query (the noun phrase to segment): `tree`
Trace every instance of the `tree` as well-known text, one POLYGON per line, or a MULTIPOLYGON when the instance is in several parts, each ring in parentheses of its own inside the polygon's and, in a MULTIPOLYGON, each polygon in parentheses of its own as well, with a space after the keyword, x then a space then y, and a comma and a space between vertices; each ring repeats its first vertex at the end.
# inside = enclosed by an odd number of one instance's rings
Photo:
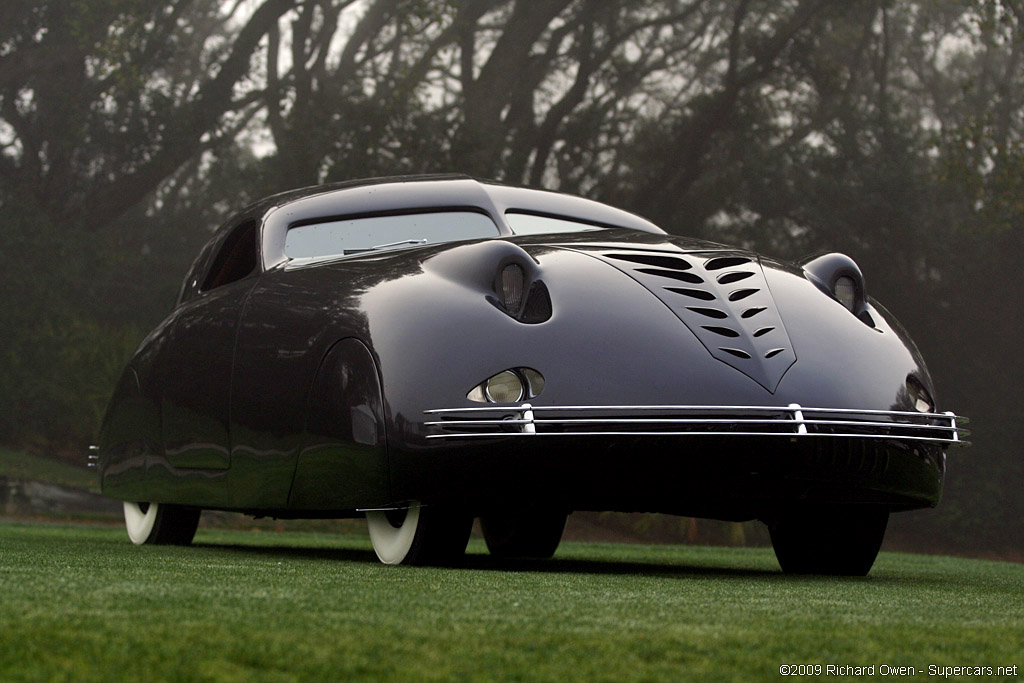
POLYGON ((240 2, 226 12, 218 0, 178 0, 170 3, 151 0, 102 0, 98 2, 45 1, 37 3, 19 2, 5 5, 6 19, 0 41, 4 56, 0 64, 0 131, 3 135, 0 168, 5 202, 18 195, 30 196, 52 221, 91 231, 110 223, 151 193, 186 162, 231 139, 255 111, 254 102, 235 96, 236 89, 250 74, 250 58, 278 19, 293 7, 292 0, 265 0, 235 29, 240 2))

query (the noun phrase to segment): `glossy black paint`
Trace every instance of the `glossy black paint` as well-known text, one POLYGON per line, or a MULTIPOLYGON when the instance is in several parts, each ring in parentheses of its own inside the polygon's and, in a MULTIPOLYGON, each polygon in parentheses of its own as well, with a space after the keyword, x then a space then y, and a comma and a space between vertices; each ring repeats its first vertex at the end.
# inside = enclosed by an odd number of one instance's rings
POLYGON ((899 323, 866 296, 858 269, 861 310, 855 316, 822 289, 822 278, 850 271, 842 259, 808 264, 811 272, 729 247, 669 235, 635 215, 575 197, 448 177, 352 183, 285 193, 251 206, 217 232, 186 277, 175 311, 143 341, 118 384, 100 434, 102 491, 115 498, 299 517, 341 516, 413 501, 461 505, 474 513, 527 502, 577 509, 654 511, 738 520, 771 516, 774 510, 809 502, 863 502, 903 509, 936 505, 941 494, 944 450, 933 444, 821 439, 811 442, 756 438, 598 437, 544 440, 430 441, 424 411, 473 405, 466 392, 501 370, 525 366, 543 373, 547 384, 535 405, 785 405, 913 411, 907 377, 936 396, 924 362, 899 323), (488 214, 501 232, 499 238, 380 251, 311 263, 288 261, 283 238, 290 226, 328 219, 441 209, 470 209, 488 214), (510 262, 521 266, 529 283, 541 283, 551 305, 544 322, 523 322, 502 309, 495 277, 510 262), (509 209, 572 219, 607 229, 572 234, 515 236, 504 218, 509 209), (230 282, 216 282, 227 262, 230 282))

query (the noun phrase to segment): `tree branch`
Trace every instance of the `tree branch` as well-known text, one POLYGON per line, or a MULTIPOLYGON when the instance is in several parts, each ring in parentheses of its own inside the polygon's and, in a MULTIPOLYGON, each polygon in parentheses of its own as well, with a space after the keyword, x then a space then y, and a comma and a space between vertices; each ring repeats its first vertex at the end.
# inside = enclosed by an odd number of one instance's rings
POLYGON ((771 72, 776 60, 815 16, 826 9, 829 4, 827 0, 805 0, 778 26, 772 31, 771 37, 754 51, 753 62, 740 66, 739 27, 745 18, 748 3, 744 0, 734 13, 729 42, 727 74, 721 88, 696 104, 694 113, 669 144, 671 151, 662 167, 648 176, 648 181, 637 190, 633 206, 640 206, 657 219, 662 215, 669 214, 700 176, 703 170, 702 160, 717 134, 729 126, 740 95, 746 88, 758 82, 771 72))
POLYGON ((68 214, 74 215, 84 229, 95 229, 120 215, 154 190, 160 183, 200 149, 204 135, 214 129, 220 117, 232 108, 232 92, 236 84, 248 73, 249 61, 263 37, 269 33, 280 17, 294 7, 294 0, 266 0, 253 14, 238 36, 229 55, 220 66, 216 76, 204 83, 194 101, 183 106, 175 128, 166 136, 164 146, 147 162, 141 165, 134 173, 118 179, 90 194, 81 207, 68 207, 68 214))

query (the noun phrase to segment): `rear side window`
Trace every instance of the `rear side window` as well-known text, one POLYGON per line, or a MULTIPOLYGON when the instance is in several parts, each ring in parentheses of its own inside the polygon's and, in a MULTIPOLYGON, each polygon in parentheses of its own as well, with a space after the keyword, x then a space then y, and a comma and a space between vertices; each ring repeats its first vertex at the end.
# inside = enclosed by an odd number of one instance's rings
POLYGON ((436 212, 364 217, 316 223, 292 227, 287 232, 285 242, 285 255, 293 259, 310 259, 334 257, 439 243, 499 236, 498 228, 486 214, 470 211, 436 212))
POLYGON ((256 221, 249 221, 240 225, 228 234, 215 256, 213 263, 201 289, 210 290, 242 279, 257 271, 258 259, 256 221))

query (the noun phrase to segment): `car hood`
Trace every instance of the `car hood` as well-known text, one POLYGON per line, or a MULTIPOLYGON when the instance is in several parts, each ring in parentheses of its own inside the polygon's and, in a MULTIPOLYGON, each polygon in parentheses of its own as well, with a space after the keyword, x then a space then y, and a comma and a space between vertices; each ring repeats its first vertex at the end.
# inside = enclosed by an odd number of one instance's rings
POLYGON ((696 337, 712 356, 745 374, 770 392, 774 392, 782 378, 796 360, 795 352, 765 275, 765 268, 794 270, 785 265, 763 259, 755 253, 695 239, 665 235, 614 232, 610 236, 623 238, 595 240, 587 233, 571 236, 549 236, 545 239, 518 242, 528 251, 547 248, 570 249, 593 257, 629 276, 662 301, 696 337))
MULTIPOLYGON (((908 374, 916 374, 931 390, 922 361, 900 327, 882 309, 869 305, 873 326, 860 319, 808 278, 801 268, 743 250, 675 236, 608 230, 588 233, 524 236, 409 248, 346 259, 310 269, 308 287, 317 310, 343 323, 378 352, 388 396, 410 416, 429 408, 411 387, 434 386, 441 380, 460 401, 475 384, 505 367, 538 368, 549 380, 543 401, 563 404, 628 402, 743 404, 758 402, 886 409, 905 402, 897 396, 908 374), (523 266, 528 282, 543 282, 550 295, 552 316, 542 324, 523 324, 496 304, 501 295, 497 275, 509 262, 523 266), (331 292, 346 292, 333 305, 331 292)), ((325 336, 339 336, 325 325, 325 336)))

